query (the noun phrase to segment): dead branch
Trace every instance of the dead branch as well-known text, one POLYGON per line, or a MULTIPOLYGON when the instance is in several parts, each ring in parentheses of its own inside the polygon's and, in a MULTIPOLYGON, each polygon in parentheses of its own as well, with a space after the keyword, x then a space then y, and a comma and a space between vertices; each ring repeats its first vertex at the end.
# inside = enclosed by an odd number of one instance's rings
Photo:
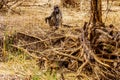
POLYGON ((34 54, 32 54, 28 51, 26 51, 28 50, 21 47, 13 45, 11 45, 11 46, 20 50, 21 50, 26 53, 32 57, 36 59, 42 59, 43 57, 48 60, 48 58, 46 56, 42 55, 40 56, 42 57, 39 57, 34 54))
POLYGON ((96 29, 96 31, 102 34, 103 34, 111 39, 114 38, 106 32, 102 30, 98 29, 96 29))
POLYGON ((78 58, 71 55, 65 54, 54 50, 55 53, 59 55, 71 58, 75 60, 77 60, 81 62, 82 60, 78 58))
POLYGON ((89 61, 86 61, 78 68, 77 73, 79 75, 84 67, 88 64, 89 61))

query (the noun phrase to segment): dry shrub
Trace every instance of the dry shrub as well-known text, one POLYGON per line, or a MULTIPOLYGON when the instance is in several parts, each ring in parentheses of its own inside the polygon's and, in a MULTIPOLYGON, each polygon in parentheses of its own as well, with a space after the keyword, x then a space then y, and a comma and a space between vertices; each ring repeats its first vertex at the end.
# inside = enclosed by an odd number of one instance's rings
POLYGON ((0 10, 3 6, 4 5, 2 0, 0 0, 0 10))
POLYGON ((79 0, 61 0, 61 3, 63 7, 68 7, 69 6, 74 7, 78 7, 80 2, 79 0))

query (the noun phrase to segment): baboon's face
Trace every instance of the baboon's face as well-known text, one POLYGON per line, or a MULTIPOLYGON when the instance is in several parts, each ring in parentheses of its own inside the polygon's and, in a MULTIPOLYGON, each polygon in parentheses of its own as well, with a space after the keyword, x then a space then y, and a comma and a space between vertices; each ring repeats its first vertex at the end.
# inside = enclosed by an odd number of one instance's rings
POLYGON ((57 6, 54 7, 54 12, 57 14, 59 14, 59 7, 57 6))

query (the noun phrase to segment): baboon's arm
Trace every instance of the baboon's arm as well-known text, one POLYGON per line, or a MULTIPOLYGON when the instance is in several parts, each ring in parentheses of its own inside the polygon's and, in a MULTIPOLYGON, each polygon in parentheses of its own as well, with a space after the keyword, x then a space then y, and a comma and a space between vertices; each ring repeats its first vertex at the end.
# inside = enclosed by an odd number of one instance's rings
POLYGON ((47 23, 49 19, 50 20, 54 15, 54 12, 52 12, 51 15, 45 18, 45 22, 47 23))
POLYGON ((47 18, 46 16, 45 21, 47 24, 48 17, 47 18))

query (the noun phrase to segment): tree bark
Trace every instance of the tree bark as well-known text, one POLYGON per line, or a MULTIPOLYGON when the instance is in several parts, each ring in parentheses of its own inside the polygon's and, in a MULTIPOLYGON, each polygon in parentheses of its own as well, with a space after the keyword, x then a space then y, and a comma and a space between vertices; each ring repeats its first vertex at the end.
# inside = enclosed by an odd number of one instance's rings
POLYGON ((91 23, 94 24, 98 23, 102 23, 102 5, 101 7, 102 1, 100 0, 91 0, 91 23))

